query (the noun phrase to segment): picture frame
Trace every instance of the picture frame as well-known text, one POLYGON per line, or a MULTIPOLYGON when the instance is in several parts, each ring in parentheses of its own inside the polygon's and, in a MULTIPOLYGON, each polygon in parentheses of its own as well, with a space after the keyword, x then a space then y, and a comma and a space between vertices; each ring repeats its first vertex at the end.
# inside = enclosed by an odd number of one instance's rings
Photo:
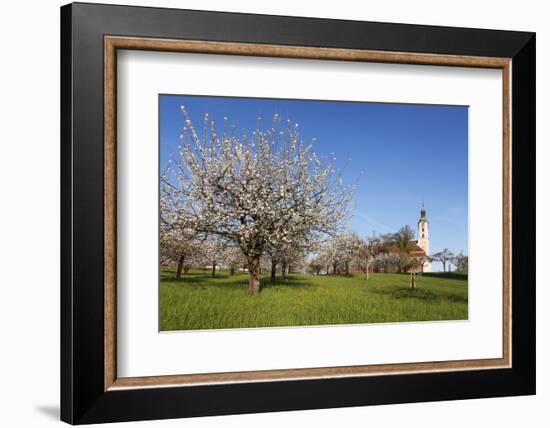
POLYGON ((258 15, 74 3, 61 7, 61 420, 76 424, 383 404, 535 394, 535 33, 258 15), (502 358, 374 365, 327 367, 121 378, 117 376, 117 263, 117 79, 117 50, 132 50, 400 64, 431 65, 502 69, 503 95, 503 255, 502 358))

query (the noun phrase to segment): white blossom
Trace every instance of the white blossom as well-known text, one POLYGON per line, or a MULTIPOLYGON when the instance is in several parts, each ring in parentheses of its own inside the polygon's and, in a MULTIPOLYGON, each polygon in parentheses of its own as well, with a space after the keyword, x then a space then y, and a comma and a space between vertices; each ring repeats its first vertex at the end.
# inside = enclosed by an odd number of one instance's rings
POLYGON ((251 291, 257 291, 259 261, 266 251, 291 246, 304 247, 315 242, 325 235, 336 234, 347 217, 352 191, 337 175, 332 164, 317 156, 311 144, 305 145, 299 133, 297 124, 285 123, 275 114, 271 128, 262 129, 258 117, 258 126, 251 135, 236 136, 233 130, 218 134, 213 123, 206 122, 200 139, 184 106, 182 106, 185 125, 181 146, 169 169, 161 174, 161 216, 164 222, 172 227, 193 230, 196 236, 212 236, 239 247, 248 264, 251 277, 251 291))

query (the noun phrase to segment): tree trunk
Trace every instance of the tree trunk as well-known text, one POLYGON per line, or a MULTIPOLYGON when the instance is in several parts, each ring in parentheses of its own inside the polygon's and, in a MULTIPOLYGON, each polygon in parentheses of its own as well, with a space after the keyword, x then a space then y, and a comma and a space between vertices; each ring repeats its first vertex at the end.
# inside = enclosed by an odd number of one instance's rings
POLYGON ((281 264, 281 277, 284 279, 286 275, 287 267, 286 261, 282 261, 281 264))
POLYGON ((443 265, 444 272, 446 272, 446 263, 444 262, 442 263, 443 265))
POLYGON ((416 287, 416 273, 411 272, 410 275, 410 287, 413 291, 416 287))
POLYGON ((249 258, 248 264, 249 276, 249 282, 248 291, 253 294, 258 294, 260 291, 260 285, 259 274, 260 262, 259 258, 249 258))
POLYGON ((335 263, 333 263, 333 275, 336 275, 337 273, 337 264, 335 263))
POLYGON ((183 255, 179 257, 177 264, 176 278, 177 280, 181 279, 181 275, 183 267, 185 257, 183 255))
POLYGON ((345 273, 347 277, 349 274, 349 263, 347 260, 345 263, 345 273))
POLYGON ((235 273, 235 267, 236 266, 232 265, 230 267, 230 274, 232 277, 235 273))
POLYGON ((212 264, 212 276, 214 277, 216 273, 216 261, 214 260, 212 264))
POLYGON ((369 278, 369 265, 367 260, 366 273, 366 279, 368 282, 369 278))
POLYGON ((272 284, 275 280, 276 276, 276 269, 278 262, 273 260, 271 262, 271 270, 270 281, 272 284))

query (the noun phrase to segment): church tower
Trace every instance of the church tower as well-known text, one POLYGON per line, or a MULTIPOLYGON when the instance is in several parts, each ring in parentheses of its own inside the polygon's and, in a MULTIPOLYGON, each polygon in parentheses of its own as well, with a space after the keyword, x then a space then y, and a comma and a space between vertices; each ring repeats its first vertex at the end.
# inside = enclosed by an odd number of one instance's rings
MULTIPOLYGON (((426 215, 426 211, 422 203, 422 208, 420 213, 420 217, 418 221, 418 238, 417 242, 419 247, 423 249, 425 253, 429 256, 430 252, 429 243, 429 223, 426 215)), ((424 265, 423 272, 431 272, 431 262, 427 261, 424 265)))

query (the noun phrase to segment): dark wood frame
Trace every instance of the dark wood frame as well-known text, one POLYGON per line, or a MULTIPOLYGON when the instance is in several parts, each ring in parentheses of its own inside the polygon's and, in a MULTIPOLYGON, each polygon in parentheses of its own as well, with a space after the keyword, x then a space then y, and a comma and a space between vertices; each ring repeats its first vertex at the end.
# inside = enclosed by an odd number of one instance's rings
POLYGON ((311 378, 362 376, 377 374, 387 374, 478 369, 507 368, 511 366, 511 262, 510 258, 511 244, 510 222, 511 206, 510 200, 511 186, 510 149, 510 76, 511 62, 509 58, 393 52, 383 52, 368 50, 224 42, 128 37, 105 35, 104 40, 105 51, 104 64, 104 179, 105 197, 104 226, 104 304, 105 348, 104 352, 105 366, 105 391, 114 389, 174 385, 188 385, 267 380, 285 380, 311 378), (502 358, 392 364, 362 365, 297 369, 273 370, 120 378, 116 376, 116 196, 116 116, 117 53, 118 49, 161 51, 192 53, 281 57, 288 58, 336 60, 341 61, 399 63, 489 68, 502 70, 503 120, 503 282, 502 358))
POLYGON ((62 186, 61 400, 62 420, 72 423, 86 423, 332 407, 528 394, 535 391, 535 34, 529 33, 314 19, 86 4, 72 4, 61 8, 61 68, 62 186), (503 359, 369 366, 116 379, 116 96, 116 49, 162 50, 226 54, 499 68, 503 70, 504 217, 503 359))

